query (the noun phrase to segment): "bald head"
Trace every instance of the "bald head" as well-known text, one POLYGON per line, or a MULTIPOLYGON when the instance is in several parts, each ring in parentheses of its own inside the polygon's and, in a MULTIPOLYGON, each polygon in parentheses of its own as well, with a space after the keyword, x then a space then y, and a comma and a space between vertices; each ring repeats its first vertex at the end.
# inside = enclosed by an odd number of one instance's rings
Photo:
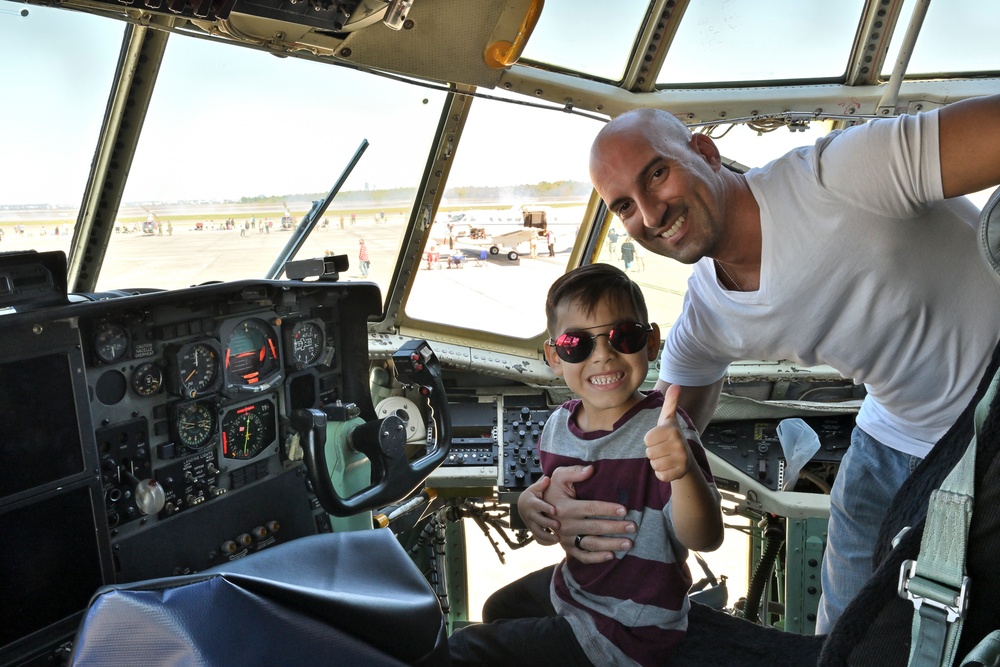
POLYGON ((691 133, 679 119, 663 110, 644 108, 627 112, 608 123, 598 134, 590 153, 590 177, 595 189, 605 202, 610 212, 619 218, 630 235, 650 251, 690 264, 716 251, 727 227, 731 200, 737 191, 724 170, 717 147, 707 135, 691 133))
POLYGON ((622 136, 640 136, 650 143, 657 144, 664 141, 677 145, 686 145, 690 140, 692 135, 689 129, 675 116, 661 109, 649 108, 638 108, 626 112, 614 118, 601 129, 594 141, 591 151, 591 167, 596 159, 600 159, 601 152, 607 144, 622 136))

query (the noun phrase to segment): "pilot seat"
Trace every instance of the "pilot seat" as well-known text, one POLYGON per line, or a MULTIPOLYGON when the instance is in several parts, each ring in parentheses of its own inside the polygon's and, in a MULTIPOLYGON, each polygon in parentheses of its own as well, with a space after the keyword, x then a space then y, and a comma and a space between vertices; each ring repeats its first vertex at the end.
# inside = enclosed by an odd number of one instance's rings
POLYGON ((392 667, 406 664, 433 667, 448 664, 447 627, 435 593, 389 529, 313 535, 285 543, 200 573, 105 587, 96 593, 76 637, 71 665, 183 664, 188 665, 366 665, 392 667))

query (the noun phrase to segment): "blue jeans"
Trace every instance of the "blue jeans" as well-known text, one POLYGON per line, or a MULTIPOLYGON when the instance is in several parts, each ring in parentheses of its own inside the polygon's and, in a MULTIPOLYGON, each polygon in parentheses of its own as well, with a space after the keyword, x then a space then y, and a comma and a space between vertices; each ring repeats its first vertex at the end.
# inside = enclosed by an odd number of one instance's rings
POLYGON ((829 633, 846 606, 871 576, 873 554, 880 527, 892 500, 903 483, 922 459, 887 447, 860 429, 854 428, 851 443, 842 461, 831 492, 828 534, 822 565, 822 591, 815 630, 817 634, 829 633))

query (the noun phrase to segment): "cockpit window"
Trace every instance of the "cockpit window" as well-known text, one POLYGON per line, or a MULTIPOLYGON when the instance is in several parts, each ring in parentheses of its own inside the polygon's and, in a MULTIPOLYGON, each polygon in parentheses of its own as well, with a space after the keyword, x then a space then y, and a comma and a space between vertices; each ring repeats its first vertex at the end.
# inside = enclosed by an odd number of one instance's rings
POLYGON ((472 106, 441 203, 406 308, 407 315, 416 319, 521 338, 536 336, 544 330, 544 299, 549 285, 566 270, 590 193, 588 162, 590 144, 603 125, 598 121, 555 111, 548 113, 506 102, 476 98, 472 106))
POLYGON ((124 29, 122 24, 79 13, 4 2, 5 7, 0 13, 0 87, 4 100, 0 107, 0 150, 4 158, 0 163, 0 250, 61 250, 67 253, 98 137, 124 29))
POLYGON ((857 32, 864 0, 842 0, 833 12, 828 4, 795 0, 768 0, 764 2, 745 3, 722 0, 705 0, 689 3, 657 80, 657 84, 674 85, 701 82, 736 82, 839 78, 846 72, 851 45, 857 32), (788 50, 789 41, 781 35, 800 35, 807 30, 811 39, 797 42, 793 53, 788 50), (824 27, 820 32, 810 27, 817 25, 818 18, 824 27))
MULTIPOLYGON (((1000 5, 978 0, 950 0, 946 3, 931 3, 928 7, 907 70, 910 75, 928 75, 959 72, 971 73, 1000 71, 1000 52, 988 46, 996 42, 996 27, 1000 22, 1000 5), (964 44, 966 48, 953 48, 957 44, 964 44)), ((894 33, 882 73, 886 79, 892 72, 905 31, 897 29, 894 33)), ((904 18, 909 16, 915 3, 911 0, 906 0, 901 14, 904 18)))
POLYGON ((638 35, 637 30, 649 9, 649 0, 617 0, 611 12, 608 3, 598 0, 573 0, 573 2, 550 2, 546 4, 523 54, 524 59, 546 64, 613 81, 621 80, 638 35))
POLYGON ((100 289, 149 286, 174 289, 204 282, 265 276, 314 202, 324 198, 366 140, 368 145, 338 194, 295 257, 300 259, 345 254, 350 265, 339 280, 373 280, 386 295, 444 99, 443 91, 299 59, 281 58, 249 49, 236 49, 176 34, 169 39, 100 278, 100 289), (184 256, 185 271, 166 270, 184 256), (369 264, 362 267, 362 239, 369 264))

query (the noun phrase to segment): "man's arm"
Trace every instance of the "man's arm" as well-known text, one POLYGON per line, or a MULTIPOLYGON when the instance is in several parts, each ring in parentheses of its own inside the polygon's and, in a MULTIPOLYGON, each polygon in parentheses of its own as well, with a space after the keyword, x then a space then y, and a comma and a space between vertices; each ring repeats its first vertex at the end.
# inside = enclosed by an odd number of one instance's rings
MULTIPOLYGON (((721 392, 723 378, 715 383, 703 386, 682 386, 678 404, 688 415, 694 423, 699 433, 703 433, 715 412, 721 392)), ((665 394, 671 385, 660 378, 656 383, 655 388, 665 394)))
POLYGON ((943 191, 946 198, 954 197, 980 191, 1000 184, 1000 95, 968 99, 954 103, 941 109, 939 113, 939 141, 943 191))

